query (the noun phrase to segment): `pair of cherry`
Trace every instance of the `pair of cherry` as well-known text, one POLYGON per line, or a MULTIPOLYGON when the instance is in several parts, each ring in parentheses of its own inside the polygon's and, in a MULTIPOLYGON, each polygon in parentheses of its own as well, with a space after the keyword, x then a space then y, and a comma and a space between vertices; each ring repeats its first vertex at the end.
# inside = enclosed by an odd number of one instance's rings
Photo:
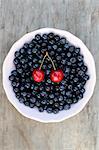
POLYGON ((49 58, 53 66, 53 70, 51 70, 50 77, 51 81, 55 82, 58 83, 56 82, 61 82, 64 76, 63 71, 60 69, 56 69, 56 68, 53 61, 49 55, 47 51, 41 63, 40 67, 33 70, 32 76, 35 82, 42 82, 44 80, 45 74, 43 70, 41 69, 45 59, 47 56, 49 58))

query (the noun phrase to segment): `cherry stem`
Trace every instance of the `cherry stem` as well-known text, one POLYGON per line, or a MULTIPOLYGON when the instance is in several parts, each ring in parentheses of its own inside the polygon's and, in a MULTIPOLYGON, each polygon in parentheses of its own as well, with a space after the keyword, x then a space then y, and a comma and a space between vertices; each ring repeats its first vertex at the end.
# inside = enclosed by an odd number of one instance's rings
POLYGON ((46 57, 47 57, 47 55, 50 60, 53 66, 54 70, 56 70, 56 68, 53 61, 49 55, 47 51, 45 55, 46 56, 44 56, 40 66, 39 69, 41 69, 43 64, 46 57))
POLYGON ((51 62, 53 66, 54 70, 56 70, 56 68, 53 61, 49 55, 47 51, 47 55, 51 62))
POLYGON ((44 56, 40 66, 39 68, 41 69, 45 59, 47 55, 47 51, 45 55, 46 56, 44 56))

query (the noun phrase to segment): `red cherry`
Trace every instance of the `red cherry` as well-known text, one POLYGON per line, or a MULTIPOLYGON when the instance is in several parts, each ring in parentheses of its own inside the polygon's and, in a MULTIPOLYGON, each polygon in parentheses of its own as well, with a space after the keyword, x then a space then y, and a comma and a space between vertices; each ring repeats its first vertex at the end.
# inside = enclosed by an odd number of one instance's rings
POLYGON ((34 69, 32 75, 32 76, 34 80, 34 81, 39 82, 43 81, 44 79, 44 73, 41 69, 37 68, 39 69, 34 69))
POLYGON ((63 71, 60 69, 56 70, 52 70, 50 75, 51 81, 56 82, 61 82, 64 76, 63 71))

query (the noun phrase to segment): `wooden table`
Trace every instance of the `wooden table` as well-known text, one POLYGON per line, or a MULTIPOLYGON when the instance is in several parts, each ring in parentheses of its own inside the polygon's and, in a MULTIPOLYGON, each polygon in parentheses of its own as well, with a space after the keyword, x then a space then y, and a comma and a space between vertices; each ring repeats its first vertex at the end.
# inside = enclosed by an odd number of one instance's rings
MULTIPOLYGON (((4 59, 13 43, 26 33, 42 27, 53 27, 62 29, 67 30, 79 37, 87 46, 90 50, 94 57, 96 65, 97 73, 97 82, 94 93, 90 101, 84 109, 79 114, 72 118, 59 123, 55 123, 45 124, 41 123, 28 119, 24 117, 19 113, 16 110, 10 103, 7 98, 3 89, 2 85, 0 83, 0 150, 99 150, 99 0, 0 0, 0 65, 2 70, 2 64, 4 59)), ((2 72, 0 69, 0 79, 2 84, 2 72)))

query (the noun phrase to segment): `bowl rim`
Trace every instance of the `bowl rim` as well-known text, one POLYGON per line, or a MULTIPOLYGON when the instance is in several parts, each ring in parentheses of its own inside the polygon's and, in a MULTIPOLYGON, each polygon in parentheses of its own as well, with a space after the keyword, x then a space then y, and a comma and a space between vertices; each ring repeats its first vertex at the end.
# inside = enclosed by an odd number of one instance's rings
MULTIPOLYGON (((59 29, 53 28, 42 28, 37 30, 36 30, 28 33, 23 36, 13 44, 11 48, 5 58, 3 65, 3 87, 7 96, 7 97, 10 102, 22 115, 26 117, 40 122, 47 123, 56 122, 60 122, 71 117, 72 117, 77 114, 81 111, 83 110, 83 109, 90 99, 93 93, 96 81, 96 74, 95 63, 92 55, 88 49, 82 41, 77 37, 71 33, 67 31, 59 29), (9 95, 9 91, 8 93, 5 81, 5 71, 6 67, 5 66, 7 62, 9 55, 13 50, 13 49, 17 48, 17 46, 20 41, 24 43, 23 44, 27 41, 27 42, 31 40, 29 38, 34 35, 34 36, 38 33, 42 33, 40 32, 44 33, 49 32, 47 33, 52 32, 59 34, 58 33, 58 32, 63 33, 63 32, 65 33, 60 35, 63 36, 65 34, 66 36, 64 37, 68 38, 68 36, 73 37, 75 41, 75 38, 77 42, 78 40, 78 43, 81 43, 86 51, 87 51, 91 59, 92 66, 94 70, 93 71, 93 86, 91 86, 91 92, 89 96, 86 100, 82 105, 82 107, 78 107, 80 108, 74 111, 76 112, 72 112, 74 113, 67 115, 69 116, 65 116, 59 119, 54 119, 56 118, 52 119, 52 118, 48 120, 49 119, 45 120, 47 119, 41 119, 41 118, 27 115, 27 112, 24 113, 22 110, 23 109, 21 109, 14 103, 13 98, 11 99, 9 95)), ((24 107, 26 108, 24 109, 27 109, 25 105, 21 106, 24 107)), ((58 114, 53 114, 56 115, 58 114)), ((20 46, 19 48, 21 48, 20 46)), ((19 104, 21 105, 21 103, 19 104)), ((74 105, 76 105, 75 103, 74 105)), ((50 115, 52 115, 51 113, 50 115)))

